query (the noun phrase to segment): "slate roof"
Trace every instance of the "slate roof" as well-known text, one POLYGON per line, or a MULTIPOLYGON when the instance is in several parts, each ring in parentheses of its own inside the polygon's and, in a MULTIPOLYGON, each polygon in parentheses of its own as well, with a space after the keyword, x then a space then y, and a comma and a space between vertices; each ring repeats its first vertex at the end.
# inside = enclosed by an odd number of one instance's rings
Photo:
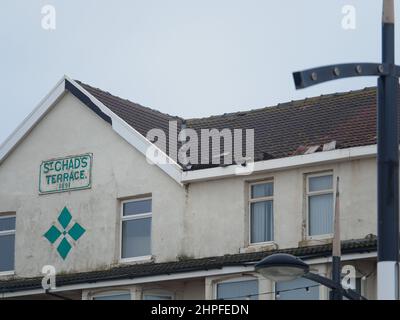
MULTIPOLYGON (((265 257, 274 253, 289 253, 306 260, 307 259, 321 257, 329 257, 332 253, 332 244, 320 245, 288 249, 259 252, 228 255, 221 256, 162 263, 151 263, 122 266, 98 271, 61 275, 57 276, 57 287, 76 284, 93 283, 101 281, 109 281, 127 279, 132 279, 146 276, 167 275, 188 272, 218 269, 229 266, 244 266, 259 261, 265 257)), ((30 290, 41 289, 41 278, 17 278, 9 280, 0 280, 0 293, 12 292, 30 290)), ((375 252, 377 243, 376 237, 372 236, 364 239, 348 240, 342 242, 342 254, 375 252)))
MULTIPOLYGON (((302 154, 311 146, 319 145, 321 147, 316 151, 322 151, 322 145, 336 140, 336 149, 339 149, 376 144, 376 87, 371 87, 356 91, 332 94, 296 101, 289 102, 270 107, 203 118, 185 119, 173 116, 130 102, 78 81, 83 87, 144 136, 151 128, 161 128, 168 134, 168 121, 173 120, 178 121, 179 129, 184 122, 187 128, 198 130, 205 129, 255 129, 255 161, 282 158, 302 154)), ((192 170, 214 166, 209 164, 193 166, 192 170)))

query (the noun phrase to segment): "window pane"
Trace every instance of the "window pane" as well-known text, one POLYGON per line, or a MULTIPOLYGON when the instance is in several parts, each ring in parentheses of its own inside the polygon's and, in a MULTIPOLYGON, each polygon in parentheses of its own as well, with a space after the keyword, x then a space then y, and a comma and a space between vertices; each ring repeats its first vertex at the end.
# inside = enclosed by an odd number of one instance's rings
POLYGON ((263 184, 251 185, 251 197, 254 198, 258 198, 262 197, 273 196, 273 183, 267 183, 263 184))
POLYGON ((14 261, 15 239, 15 235, 3 235, 1 236, 0 237, 0 272, 6 271, 10 271, 14 270, 14 261))
POLYGON ((172 300, 171 297, 172 296, 162 295, 154 295, 146 294, 145 296, 144 294, 143 300, 172 300))
POLYGON ((151 218, 143 218, 145 219, 140 219, 125 221, 122 222, 122 258, 138 257, 142 256, 146 256, 151 254, 151 218))
POLYGON ((129 293, 123 293, 119 294, 113 294, 106 296, 108 295, 93 297, 93 300, 131 300, 131 297, 129 293))
POLYGON ((331 175, 326 175, 328 176, 313 177, 309 178, 309 190, 310 192, 327 190, 328 189, 333 189, 333 176, 331 175))
POLYGON ((236 282, 222 283, 217 285, 217 299, 228 300, 258 300, 258 280, 248 280, 246 281, 240 281, 236 282))
POLYGON ((133 215, 145 213, 150 213, 152 210, 152 203, 151 199, 147 199, 149 200, 145 200, 129 202, 123 204, 123 215, 125 216, 129 215, 133 215))
POLYGON ((276 293, 276 299, 279 300, 319 300, 319 288, 318 283, 312 281, 304 278, 300 278, 292 281, 278 282, 276 285, 276 292, 279 293, 279 297, 276 293), (306 287, 309 287, 309 291, 307 293, 306 287), (285 291, 289 289, 291 291, 285 291), (291 290, 296 289, 298 290, 291 290))
POLYGON ((15 230, 15 223, 16 219, 15 217, 11 217, 3 218, 0 217, 0 232, 3 231, 11 230, 15 230))
POLYGON ((318 235, 331 234, 333 231, 333 194, 327 194, 325 195, 318 195, 309 197, 309 236, 318 235))
POLYGON ((255 243, 271 241, 273 240, 273 201, 261 201, 263 202, 251 203, 251 243, 255 243))

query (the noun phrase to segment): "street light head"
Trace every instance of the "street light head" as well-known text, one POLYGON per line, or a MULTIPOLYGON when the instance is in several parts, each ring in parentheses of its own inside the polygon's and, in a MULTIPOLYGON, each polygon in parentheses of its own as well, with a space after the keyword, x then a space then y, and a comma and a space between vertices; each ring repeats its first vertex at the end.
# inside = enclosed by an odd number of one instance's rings
POLYGON ((263 276, 267 278, 276 282, 283 281, 288 281, 296 279, 304 275, 309 272, 309 265, 308 265, 300 259, 292 255, 280 253, 274 254, 267 257, 262 260, 255 265, 255 270, 263 276))

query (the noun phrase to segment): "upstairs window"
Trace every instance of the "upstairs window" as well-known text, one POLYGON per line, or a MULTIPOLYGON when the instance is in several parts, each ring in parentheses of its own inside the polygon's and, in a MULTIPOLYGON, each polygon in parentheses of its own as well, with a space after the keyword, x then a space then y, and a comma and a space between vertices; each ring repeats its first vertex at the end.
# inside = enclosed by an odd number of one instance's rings
POLYGON ((3 274, 12 273, 14 269, 15 249, 15 233, 16 219, 15 215, 0 215, 0 276, 3 272, 3 274))
POLYGON ((151 198, 141 199, 122 202, 121 233, 122 237, 121 250, 121 260, 139 259, 148 258, 151 254, 151 235, 152 213, 152 202, 151 198))
POLYGON ((250 244, 269 242, 274 240, 274 233, 273 196, 274 189, 273 182, 263 182, 261 183, 255 183, 250 185, 250 244))
POLYGON ((334 202, 333 178, 332 174, 321 174, 319 175, 309 175, 307 178, 307 200, 308 222, 308 236, 313 237, 313 236, 330 235, 333 233, 334 202))

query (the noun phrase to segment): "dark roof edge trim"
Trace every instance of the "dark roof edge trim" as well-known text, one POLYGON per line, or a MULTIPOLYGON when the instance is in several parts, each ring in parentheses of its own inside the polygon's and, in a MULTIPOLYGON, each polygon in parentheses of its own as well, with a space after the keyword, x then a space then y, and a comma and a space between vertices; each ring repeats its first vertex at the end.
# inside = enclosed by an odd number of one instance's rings
POLYGON ((69 81, 65 78, 65 89, 75 96, 78 99, 90 109, 93 111, 100 117, 105 121, 112 125, 112 121, 111 117, 106 114, 84 93, 69 81))

